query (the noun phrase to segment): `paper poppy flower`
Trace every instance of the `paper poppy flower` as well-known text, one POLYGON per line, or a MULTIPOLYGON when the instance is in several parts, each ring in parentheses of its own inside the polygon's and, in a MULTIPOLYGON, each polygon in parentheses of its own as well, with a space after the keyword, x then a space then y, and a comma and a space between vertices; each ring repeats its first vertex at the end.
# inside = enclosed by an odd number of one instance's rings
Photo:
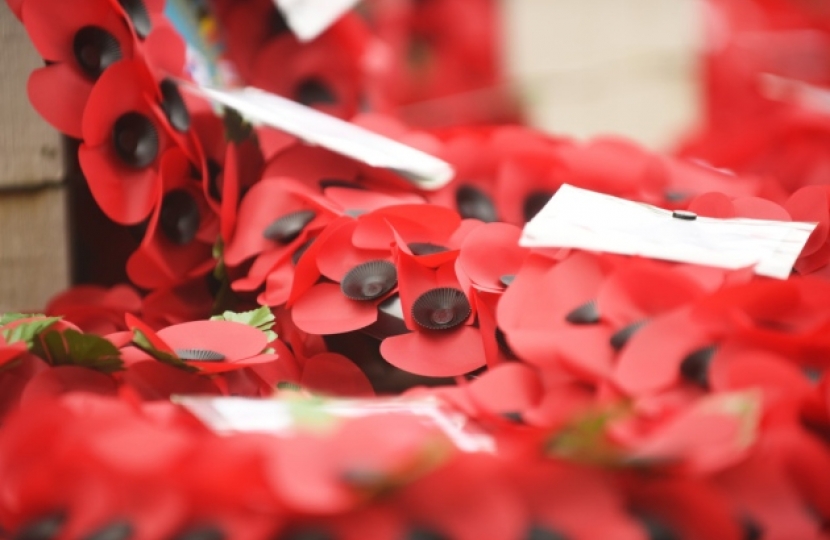
MULTIPOLYGON (((320 275, 331 281, 316 284, 303 292, 296 286, 289 304, 292 309, 292 318, 299 328, 309 333, 330 334, 342 333, 363 328, 377 322, 378 306, 395 292, 397 283, 397 270, 393 261, 392 245, 399 245, 410 254, 417 253, 417 261, 431 266, 454 260, 457 254, 456 243, 452 237, 459 228, 460 220, 452 210, 430 205, 397 205, 378 208, 341 225, 324 238, 319 238, 313 256, 320 275)), ((365 202, 372 203, 371 198, 364 198, 365 202)))
POLYGON ((119 224, 136 224, 150 215, 162 188, 158 172, 162 157, 169 148, 178 147, 192 158, 192 148, 186 132, 189 127, 189 115, 175 84, 171 83, 159 87, 146 67, 140 61, 122 61, 109 68, 100 78, 90 94, 83 120, 83 143, 79 149, 79 160, 94 198, 106 215, 119 224))
POLYGON ((344 119, 350 118, 358 112, 363 98, 363 58, 370 35, 357 15, 348 13, 310 43, 302 43, 292 34, 280 34, 274 37, 258 51, 250 73, 250 84, 344 119), (278 71, 273 68, 277 65, 282 66, 278 71))
POLYGON ((830 262, 830 244, 827 239, 830 234, 830 190, 825 186, 806 186, 792 194, 784 205, 794 221, 802 221, 819 223, 811 235, 794 266, 795 270, 802 275, 820 271, 830 262))
POLYGON ((214 296, 221 285, 217 283, 212 274, 208 272, 207 276, 200 276, 172 286, 159 288, 151 292, 143 298, 141 317, 152 329, 158 329, 176 324, 209 318, 214 306, 214 296))
POLYGON ((486 365, 486 357, 481 331, 472 324, 475 318, 473 302, 465 293, 454 272, 454 260, 432 269, 420 264, 414 256, 401 251, 396 255, 396 266, 398 270, 399 291, 404 321, 409 332, 388 337, 382 341, 380 351, 384 359, 391 364, 407 372, 432 377, 444 377, 461 375, 486 365))
POLYGON ((213 246, 219 234, 219 219, 205 200, 200 179, 192 177, 190 163, 185 154, 176 148, 172 148, 162 157, 159 174, 162 186, 159 192, 142 242, 137 250, 128 259, 126 268, 129 278, 138 286, 149 289, 175 285, 189 278, 204 275, 212 269, 216 263, 213 257, 213 246))
POLYGON ((303 186, 287 178, 269 178, 258 183, 244 196, 238 212, 239 217, 234 234, 223 255, 225 263, 232 267, 238 266, 247 260, 256 257, 245 278, 236 280, 233 285, 236 290, 255 290, 262 285, 271 270, 283 261, 290 261, 311 238, 337 215, 333 208, 320 196, 303 186))
POLYGON ((135 317, 127 315, 128 326, 134 331, 139 331, 143 337, 138 345, 163 360, 178 366, 193 368, 208 374, 219 373, 277 360, 277 355, 264 352, 268 344, 268 339, 265 333, 254 327, 230 321, 214 320, 188 322, 167 327, 155 332, 135 317))
POLYGON ((530 250, 519 246, 521 231, 517 226, 500 223, 492 223, 473 229, 466 237, 461 245, 456 269, 467 278, 475 288, 486 291, 497 292, 504 291, 516 276, 530 250))
POLYGON ((597 295, 605 277, 605 269, 597 256, 576 252, 559 261, 538 253, 531 253, 500 300, 497 308, 496 319, 509 347, 520 359, 542 367, 563 365, 572 373, 588 381, 595 383, 608 377, 612 368, 613 350, 608 343, 613 330, 603 322, 596 304, 597 295))
POLYGON ((232 2, 216 3, 216 16, 221 23, 224 31, 226 46, 226 54, 243 80, 250 81, 253 73, 253 67, 259 51, 268 44, 269 40, 276 39, 288 33, 289 29, 278 8, 270 0, 254 0, 243 2, 232 2))
POLYGON ((136 290, 128 285, 119 285, 109 288, 93 285, 78 285, 52 298, 46 308, 45 313, 52 316, 60 316, 77 326, 85 332, 103 335, 126 329, 123 318, 125 313, 138 314, 141 310, 141 298, 136 290))
POLYGON ((21 16, 36 49, 50 64, 33 72, 28 82, 28 95, 35 109, 59 131, 78 138, 83 137, 82 116, 95 81, 112 65, 122 59, 140 58, 168 74, 179 75, 184 63, 184 44, 162 19, 163 2, 156 0, 121 2, 98 0, 72 5, 52 0, 27 0, 22 6, 21 16), (62 92, 55 92, 55 88, 61 88, 62 92))

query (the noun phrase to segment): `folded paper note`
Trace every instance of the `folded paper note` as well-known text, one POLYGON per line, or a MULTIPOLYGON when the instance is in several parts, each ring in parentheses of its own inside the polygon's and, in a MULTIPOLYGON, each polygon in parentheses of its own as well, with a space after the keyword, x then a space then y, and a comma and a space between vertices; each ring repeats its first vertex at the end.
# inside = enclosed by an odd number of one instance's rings
POLYGON ((358 0, 275 0, 275 4, 281 11, 293 33, 302 41, 309 41, 313 40, 358 3, 358 0))
POLYGON ((442 432, 460 450, 466 452, 495 452, 495 444, 492 437, 471 423, 467 417, 450 409, 436 398, 416 398, 338 399, 298 394, 286 398, 260 399, 229 397, 174 396, 173 401, 186 408, 207 426, 218 433, 265 433, 278 436, 289 437, 307 427, 309 422, 316 423, 344 422, 353 419, 371 416, 392 414, 418 417, 421 422, 442 432))
POLYGON ((452 179, 454 172, 450 164, 426 153, 370 131, 351 123, 341 120, 285 98, 252 87, 225 90, 183 82, 185 87, 222 106, 233 108, 249 121, 282 130, 311 144, 315 144, 373 167, 390 170, 415 184, 421 189, 434 190, 443 187, 452 179))
POLYGON ((700 217, 688 212, 676 212, 578 188, 565 184, 538 214, 525 227, 519 244, 526 247, 572 248, 637 256, 733 269, 753 266, 756 274, 782 279, 788 278, 795 262, 817 224, 813 223, 773 221, 740 218, 722 219, 700 217))

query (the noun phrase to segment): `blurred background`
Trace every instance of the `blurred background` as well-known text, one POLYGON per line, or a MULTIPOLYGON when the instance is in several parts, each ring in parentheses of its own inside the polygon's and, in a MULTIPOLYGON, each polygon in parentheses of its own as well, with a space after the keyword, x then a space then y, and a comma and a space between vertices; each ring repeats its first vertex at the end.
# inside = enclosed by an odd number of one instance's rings
MULTIPOLYGON (((668 149, 699 119, 701 106, 698 60, 703 26, 703 4, 695 0, 504 0, 499 4, 503 63, 509 82, 449 99, 487 100, 508 90, 521 97, 528 123, 542 129, 571 136, 584 137, 600 133, 615 133, 629 136, 653 149, 668 149)), ((71 272, 69 240, 73 233, 67 216, 68 200, 74 197, 65 187, 74 167, 61 137, 37 115, 26 98, 26 82, 30 72, 43 64, 21 26, 5 5, 0 7, 0 156, 0 311, 38 309, 55 293, 68 285, 71 272)), ((423 103, 409 106, 409 112, 416 115, 435 104, 423 103)), ((76 250, 76 258, 92 256, 76 250)))

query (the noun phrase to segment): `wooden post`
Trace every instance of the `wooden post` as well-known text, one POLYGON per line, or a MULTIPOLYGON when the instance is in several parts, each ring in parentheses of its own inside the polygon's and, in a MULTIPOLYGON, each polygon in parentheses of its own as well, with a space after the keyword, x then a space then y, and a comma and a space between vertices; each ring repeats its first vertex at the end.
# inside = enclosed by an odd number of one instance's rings
POLYGON ((42 309, 48 298, 68 285, 68 241, 64 186, 64 155, 62 137, 33 111, 26 94, 26 82, 31 71, 44 64, 32 46, 24 28, 4 4, 0 8, 0 311, 42 309))

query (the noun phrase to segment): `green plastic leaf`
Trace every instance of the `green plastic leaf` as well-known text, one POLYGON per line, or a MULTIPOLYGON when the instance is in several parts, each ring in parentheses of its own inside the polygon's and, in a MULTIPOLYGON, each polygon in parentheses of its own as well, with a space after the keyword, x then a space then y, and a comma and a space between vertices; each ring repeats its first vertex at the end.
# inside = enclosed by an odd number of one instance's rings
MULTIPOLYGON (((58 317, 44 317, 21 323, 9 328, 3 328, 2 333, 7 343, 24 342, 30 347, 34 344, 35 338, 61 319, 58 317)), ((2 324, 7 324, 31 317, 43 317, 38 315, 23 315, 21 318, 16 316, 20 314, 13 314, 13 318, 2 324)))
POLYGON ((0 315, 0 326, 3 326, 15 321, 28 318, 45 317, 45 314, 37 314, 15 313, 6 313, 0 315))
POLYGON ((195 372, 199 371, 198 369, 185 363, 185 362, 173 354, 157 349, 142 331, 134 328, 133 331, 133 344, 155 359, 161 362, 186 371, 195 372))
POLYGON ((43 350, 49 363, 54 366, 71 365, 83 367, 107 373, 123 370, 123 363, 119 349, 105 338, 92 334, 84 334, 72 329, 61 331, 49 331, 43 337, 43 350))
POLYGON ((265 333, 268 339, 269 343, 276 339, 278 335, 272 329, 275 323, 275 317, 268 306, 263 306, 255 310, 245 312, 237 313, 230 311, 226 311, 220 315, 213 316, 210 320, 229 321, 249 325, 265 333))
POLYGON ((593 411, 567 425, 557 433, 548 441, 547 450, 550 454, 576 461, 597 464, 611 465, 620 463, 622 459, 620 451, 607 437, 607 430, 610 424, 627 414, 627 410, 623 408, 613 408, 608 410, 593 411))
POLYGON ((225 129, 225 136, 228 141, 232 143, 240 143, 251 137, 253 133, 253 128, 251 124, 245 120, 241 114, 236 110, 226 106, 224 113, 223 121, 225 129))

